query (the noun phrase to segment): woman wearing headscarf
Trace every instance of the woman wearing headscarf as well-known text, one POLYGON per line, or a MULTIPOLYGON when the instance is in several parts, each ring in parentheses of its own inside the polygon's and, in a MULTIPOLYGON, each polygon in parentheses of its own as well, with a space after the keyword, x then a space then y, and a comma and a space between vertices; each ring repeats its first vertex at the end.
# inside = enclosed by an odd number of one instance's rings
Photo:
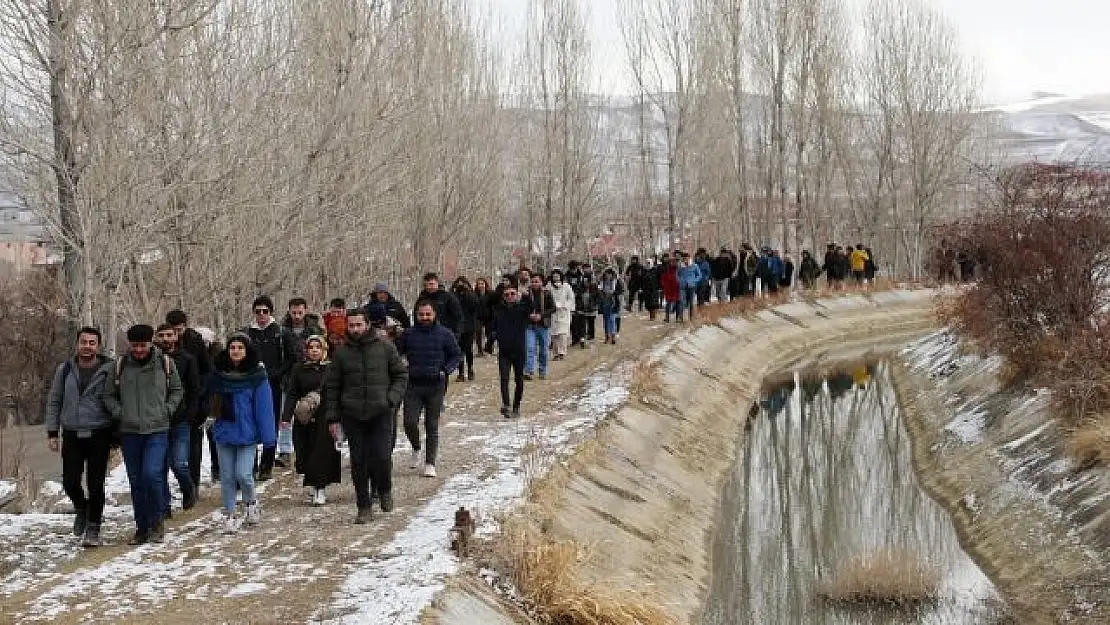
POLYGON ((551 292, 556 309, 551 321, 551 330, 554 349, 553 360, 563 360, 566 356, 570 339, 571 324, 575 307, 575 294, 573 289, 564 279, 563 273, 556 269, 551 272, 548 288, 551 292))
POLYGON ((211 411, 215 419, 212 430, 220 460, 220 478, 225 518, 225 533, 236 533, 240 527, 240 521, 235 517, 237 492, 241 491, 245 510, 245 520, 248 525, 257 525, 261 520, 261 512, 256 496, 253 471, 257 445, 276 447, 276 433, 272 392, 265 367, 261 362, 257 351, 246 334, 237 333, 229 337, 226 348, 216 359, 209 389, 211 411))
POLYGON ((306 338, 305 351, 305 360, 295 366, 291 374, 281 427, 292 427, 296 474, 304 474, 303 483, 311 505, 320 506, 326 503, 325 488, 330 484, 338 484, 341 480, 341 456, 335 445, 324 413, 323 384, 328 364, 328 342, 318 334, 306 338))

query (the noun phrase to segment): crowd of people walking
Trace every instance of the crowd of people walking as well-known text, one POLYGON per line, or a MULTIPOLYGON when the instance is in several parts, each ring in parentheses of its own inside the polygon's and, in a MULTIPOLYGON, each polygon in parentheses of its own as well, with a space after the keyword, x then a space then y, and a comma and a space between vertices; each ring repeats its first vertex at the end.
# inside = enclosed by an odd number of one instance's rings
POLYGON ((503 276, 495 288, 484 277, 471 282, 461 275, 447 288, 436 273, 427 273, 411 312, 380 282, 363 305, 351 307, 342 299, 332 299, 322 314, 311 313, 306 298, 290 298, 281 322, 271 298, 261 295, 252 302, 250 323, 221 341, 191 325, 185 311, 172 310, 158 327, 139 323, 126 330, 127 351, 116 359, 105 355, 101 332, 93 326, 79 329, 74 356, 58 366, 47 396, 46 425, 49 448, 61 454, 64 490, 75 507, 74 533, 87 548, 101 545, 106 479, 112 448, 120 448, 129 482, 136 526, 130 545, 164 540, 166 519, 172 518, 170 475, 178 482, 183 510, 198 504, 204 443, 207 438, 212 480, 220 484, 224 532, 234 533, 263 519, 256 484, 269 480, 275 467, 290 468, 302 478, 307 504, 327 505, 326 488, 341 481, 343 442, 348 447, 359 525, 372 521, 375 504, 383 513, 393 510, 392 461, 400 422, 411 451, 410 466, 426 478, 437 478, 439 428, 449 384, 475 381, 475 360, 496 355, 503 418, 520 419, 526 382, 547 379, 552 363, 565 359, 573 345, 582 348, 594 343, 600 316, 604 345, 618 344, 623 311, 646 310, 652 320, 662 308, 665 323, 694 317, 696 306, 790 288, 796 278, 810 288, 823 272, 830 286, 873 280, 876 268, 868 247, 842 247, 830 244, 821 265, 805 250, 797 270, 791 257, 770 248, 731 250, 665 253, 646 261, 633 256, 623 270, 608 265, 597 275, 592 262, 571 262, 545 276, 523 268, 503 276))

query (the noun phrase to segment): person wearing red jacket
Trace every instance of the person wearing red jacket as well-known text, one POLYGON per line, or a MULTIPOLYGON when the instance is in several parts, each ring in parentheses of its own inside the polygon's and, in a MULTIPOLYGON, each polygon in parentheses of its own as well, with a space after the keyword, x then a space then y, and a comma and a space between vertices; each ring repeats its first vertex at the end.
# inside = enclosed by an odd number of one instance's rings
POLYGON ((676 262, 668 255, 664 254, 660 261, 663 266, 660 281, 662 287, 664 299, 665 322, 669 322, 672 310, 676 317, 676 321, 682 321, 682 312, 680 306, 680 288, 676 262))

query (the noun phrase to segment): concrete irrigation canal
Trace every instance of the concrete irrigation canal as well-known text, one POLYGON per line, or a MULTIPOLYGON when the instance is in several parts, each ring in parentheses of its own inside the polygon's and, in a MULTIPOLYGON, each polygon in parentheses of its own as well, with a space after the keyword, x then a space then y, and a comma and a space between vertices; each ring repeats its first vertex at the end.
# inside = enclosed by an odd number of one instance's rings
POLYGON ((736 417, 747 421, 734 469, 724 491, 720 523, 713 547, 713 581, 704 623, 718 625, 771 623, 810 625, 929 623, 939 625, 961 625, 996 622, 999 610, 992 584, 961 549, 948 514, 919 487, 912 465, 912 449, 891 384, 889 364, 884 360, 872 360, 784 373, 768 379, 757 403, 736 417))

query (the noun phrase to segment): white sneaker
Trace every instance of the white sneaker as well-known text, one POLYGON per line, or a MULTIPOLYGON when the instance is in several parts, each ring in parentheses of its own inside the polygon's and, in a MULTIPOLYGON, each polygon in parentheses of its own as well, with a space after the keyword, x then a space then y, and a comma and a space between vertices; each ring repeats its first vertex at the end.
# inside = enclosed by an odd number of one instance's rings
POLYGON ((423 463, 423 454, 421 450, 414 450, 411 452, 409 468, 415 469, 420 467, 423 463))
POLYGON ((234 534, 238 532, 240 528, 240 521, 232 514, 225 516, 222 533, 227 534, 234 534))
POLYGON ((326 504, 325 488, 320 488, 316 490, 313 501, 313 505, 318 506, 322 506, 326 504))
POLYGON ((246 524, 251 526, 258 525, 261 521, 261 513, 260 506, 257 502, 247 503, 246 510, 246 524))
POLYGON ((431 464, 427 464, 424 466, 423 477, 433 478, 437 477, 436 467, 431 464))

